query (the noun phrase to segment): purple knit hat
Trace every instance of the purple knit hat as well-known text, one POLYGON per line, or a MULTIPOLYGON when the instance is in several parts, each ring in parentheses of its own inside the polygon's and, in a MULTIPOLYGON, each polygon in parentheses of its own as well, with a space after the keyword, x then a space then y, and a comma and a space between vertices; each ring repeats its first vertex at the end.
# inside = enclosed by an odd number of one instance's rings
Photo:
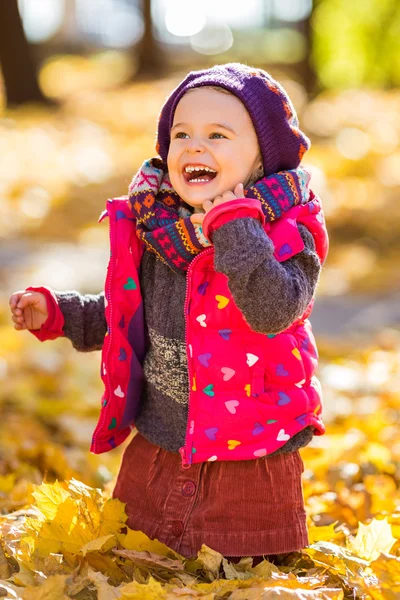
POLYGON ((246 66, 240 63, 230 63, 223 65, 216 65, 209 69, 190 72, 168 98, 161 111, 159 118, 156 150, 166 163, 170 141, 170 133, 177 104, 182 97, 189 89, 205 86, 220 86, 234 94, 243 102, 251 117, 258 139, 262 155, 265 177, 278 171, 294 169, 298 167, 304 154, 310 147, 310 141, 298 127, 298 119, 294 108, 288 96, 280 84, 276 81, 264 70, 246 66))

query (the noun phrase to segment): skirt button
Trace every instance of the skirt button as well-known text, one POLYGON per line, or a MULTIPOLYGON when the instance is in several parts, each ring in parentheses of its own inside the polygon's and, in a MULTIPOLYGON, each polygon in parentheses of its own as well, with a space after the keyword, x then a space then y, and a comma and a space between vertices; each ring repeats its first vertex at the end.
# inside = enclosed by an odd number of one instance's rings
POLYGON ((194 495, 196 489, 196 485, 191 481, 187 481, 182 487, 182 494, 185 496, 189 497, 194 495))
POLYGON ((172 532, 174 536, 178 537, 182 535, 184 527, 182 522, 180 521, 174 521, 172 525, 172 532))

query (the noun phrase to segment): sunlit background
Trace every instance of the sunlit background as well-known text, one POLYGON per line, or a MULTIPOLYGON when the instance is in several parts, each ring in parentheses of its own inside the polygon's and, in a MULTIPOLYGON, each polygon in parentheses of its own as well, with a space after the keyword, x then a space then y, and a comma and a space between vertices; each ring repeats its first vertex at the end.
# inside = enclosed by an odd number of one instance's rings
MULTIPOLYGON (((157 116, 166 96, 189 70, 235 60, 267 69, 284 85, 295 105, 301 126, 313 142, 302 163, 312 172, 311 186, 322 198, 332 246, 321 276, 312 322, 322 356, 320 371, 326 402, 325 414, 332 435, 313 441, 314 449, 328 447, 354 411, 361 421, 337 447, 350 455, 370 439, 386 461, 387 444, 398 461, 399 386, 400 256, 400 3, 396 0, 253 0, 242 2, 231 0, 19 0, 18 5, 28 46, 9 49, 16 36, 1 29, 5 2, 0 3, 0 54, 4 74, 0 87, 0 404, 6 417, 0 424, 0 509, 21 507, 31 489, 43 476, 65 478, 72 474, 91 484, 107 485, 115 475, 121 449, 99 457, 89 456, 88 447, 98 413, 101 385, 98 375, 99 353, 80 355, 64 340, 41 344, 27 332, 15 333, 9 317, 8 299, 11 292, 42 283, 59 290, 75 289, 87 294, 102 290, 109 252, 107 226, 96 222, 107 198, 125 194, 132 176, 145 158, 153 156, 157 116), (26 55, 25 71, 14 61, 26 55), (28 85, 37 75, 38 87, 28 85)), ((320 511, 317 497, 310 511, 316 523, 320 511)), ((311 499, 316 492, 311 486, 306 493, 311 499)))
MULTIPOLYGON (((1 121, 0 189, 2 205, 2 235, 11 248, 18 237, 17 249, 11 253, 17 262, 28 240, 30 249, 43 237, 56 244, 46 261, 47 250, 34 250, 34 261, 41 266, 29 274, 36 280, 44 278, 55 287, 84 285, 83 292, 99 285, 104 261, 98 261, 99 268, 77 274, 75 256, 86 244, 89 256, 95 240, 103 237, 93 220, 105 196, 125 193, 127 182, 144 157, 154 153, 155 118, 166 95, 187 70, 234 59, 267 68, 283 83, 294 101, 303 127, 314 143, 304 162, 312 170, 314 188, 322 197, 333 240, 340 236, 341 246, 334 244, 321 281, 320 294, 339 296, 353 290, 373 292, 397 289, 400 279, 393 262, 398 250, 398 227, 392 227, 400 209, 396 199, 400 182, 399 120, 400 36, 400 8, 395 0, 353 2, 350 9, 346 0, 248 0, 246 4, 224 0, 154 0, 146 3, 126 0, 18 0, 24 30, 37 67, 39 85, 46 98, 54 102, 58 110, 10 109, 1 121), (66 252, 61 242, 69 243, 72 237, 80 243, 66 252), (80 199, 78 213, 69 209, 80 199), (60 265, 59 252, 65 257, 60 265)), ((7 276, 7 293, 22 277, 14 268, 7 276)), ((10 264, 4 259, 0 268, 10 264)), ((11 251, 3 250, 7 259, 11 251)))
MULTIPOLYGON (((246 5, 228 0, 205 0, 200 3, 194 0, 155 0, 152 4, 151 13, 155 37, 161 42, 177 46, 186 46, 201 54, 214 55, 230 49, 234 43, 233 31, 242 30, 244 35, 250 30, 270 28, 275 31, 267 40, 263 39, 263 58, 283 59, 288 62, 297 62, 301 45, 301 35, 297 53, 289 55, 285 41, 296 32, 292 25, 305 20, 312 12, 312 0, 247 0, 246 5), (277 41, 278 48, 273 49, 277 41)), ((27 38, 32 43, 51 42, 55 45, 75 41, 100 47, 128 48, 139 41, 144 31, 141 3, 128 0, 43 0, 39 3, 33 0, 18 0, 27 38)))

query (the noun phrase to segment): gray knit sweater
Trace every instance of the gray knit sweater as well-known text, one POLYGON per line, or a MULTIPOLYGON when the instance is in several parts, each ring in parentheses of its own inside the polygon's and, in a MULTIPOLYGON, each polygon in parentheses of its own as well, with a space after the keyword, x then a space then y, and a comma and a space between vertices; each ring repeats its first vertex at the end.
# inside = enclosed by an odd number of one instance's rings
MULTIPOLYGON (((281 264, 273 256, 274 246, 257 219, 241 218, 228 222, 213 233, 215 269, 228 277, 230 290, 237 305, 251 327, 259 333, 278 333, 284 330, 303 314, 315 292, 321 268, 312 235, 303 225, 298 225, 305 247, 303 251, 281 264)), ((189 388, 185 336, 184 304, 186 289, 186 272, 175 273, 150 251, 145 250, 141 264, 140 279, 149 344, 144 364, 145 384, 141 401, 141 408, 136 420, 136 427, 145 438, 169 451, 177 452, 184 444, 188 411, 188 392, 189 388)), ((78 351, 101 350, 106 328, 104 309, 104 294, 84 295, 72 292, 55 292, 65 320, 64 333, 78 351)), ((313 427, 307 427, 292 438, 274 454, 293 451, 308 444, 313 436, 313 427)))

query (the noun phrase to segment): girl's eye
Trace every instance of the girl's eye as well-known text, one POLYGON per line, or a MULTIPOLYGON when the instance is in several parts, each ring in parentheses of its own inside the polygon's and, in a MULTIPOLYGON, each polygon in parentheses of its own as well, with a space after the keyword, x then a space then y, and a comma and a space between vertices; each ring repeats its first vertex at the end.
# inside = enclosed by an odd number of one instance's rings
MULTIPOLYGON (((185 136, 189 135, 183 132, 178 132, 177 134, 176 132, 175 138, 182 139, 184 139, 184 135, 185 136)), ((210 138, 214 138, 214 136, 220 136, 220 138, 226 138, 227 137, 222 134, 217 132, 213 132, 215 133, 210 134, 210 138)), ((215 138, 218 139, 220 139, 219 138, 215 138)))

